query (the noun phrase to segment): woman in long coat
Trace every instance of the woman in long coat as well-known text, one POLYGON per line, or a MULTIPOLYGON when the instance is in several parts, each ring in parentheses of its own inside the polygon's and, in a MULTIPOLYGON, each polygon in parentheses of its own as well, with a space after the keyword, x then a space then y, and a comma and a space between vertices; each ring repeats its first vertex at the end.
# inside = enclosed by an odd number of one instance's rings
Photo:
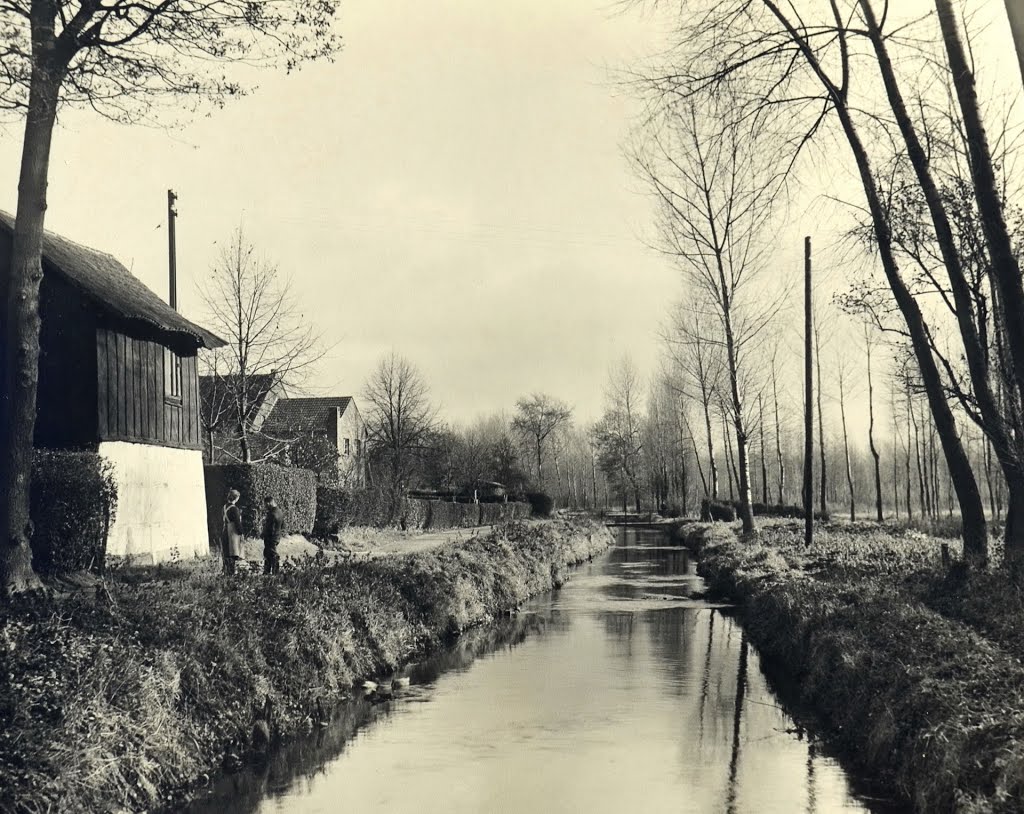
POLYGON ((235 573, 236 562, 244 556, 244 541, 242 529, 242 515, 237 503, 241 495, 236 489, 231 489, 228 493, 223 513, 224 521, 222 540, 222 552, 225 574, 231 574, 235 573))

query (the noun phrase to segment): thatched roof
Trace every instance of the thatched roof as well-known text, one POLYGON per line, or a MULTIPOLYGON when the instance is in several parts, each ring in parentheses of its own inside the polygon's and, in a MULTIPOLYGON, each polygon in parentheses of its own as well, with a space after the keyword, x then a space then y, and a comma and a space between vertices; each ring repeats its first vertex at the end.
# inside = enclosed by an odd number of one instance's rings
MULTIPOLYGON (((226 342, 210 332, 186 319, 130 273, 128 269, 111 255, 87 247, 48 231, 44 233, 43 257, 45 273, 57 273, 79 290, 101 309, 119 318, 144 323, 162 333, 191 339, 198 347, 215 348, 224 346, 226 342)), ((13 234, 14 216, 0 210, 0 228, 8 235, 13 234)))

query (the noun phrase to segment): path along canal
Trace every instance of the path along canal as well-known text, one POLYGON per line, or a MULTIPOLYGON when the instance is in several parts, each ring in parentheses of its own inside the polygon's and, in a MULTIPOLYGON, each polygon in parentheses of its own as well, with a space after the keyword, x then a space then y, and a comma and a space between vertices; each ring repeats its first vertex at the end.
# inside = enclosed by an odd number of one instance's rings
POLYGON ((604 812, 724 812, 728 814, 874 812, 899 812, 901 808, 858 792, 861 787, 783 705, 762 672, 757 654, 728 610, 691 597, 704 587, 686 550, 669 545, 660 532, 619 529, 616 545, 598 560, 575 571, 565 588, 532 601, 515 617, 466 634, 453 647, 406 671, 412 685, 384 705, 360 701, 346 706, 332 725, 284 746, 265 764, 222 779, 186 811, 190 813, 314 814, 342 811, 429 814, 604 812))

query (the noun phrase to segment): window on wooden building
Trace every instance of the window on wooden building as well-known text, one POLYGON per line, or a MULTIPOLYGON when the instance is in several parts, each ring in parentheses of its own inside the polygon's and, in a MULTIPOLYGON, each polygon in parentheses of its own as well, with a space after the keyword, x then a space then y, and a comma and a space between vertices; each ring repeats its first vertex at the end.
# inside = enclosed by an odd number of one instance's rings
POLYGON ((180 357, 170 349, 165 349, 164 353, 165 355, 164 372, 165 380, 165 398, 174 401, 180 401, 182 397, 182 361, 180 357))

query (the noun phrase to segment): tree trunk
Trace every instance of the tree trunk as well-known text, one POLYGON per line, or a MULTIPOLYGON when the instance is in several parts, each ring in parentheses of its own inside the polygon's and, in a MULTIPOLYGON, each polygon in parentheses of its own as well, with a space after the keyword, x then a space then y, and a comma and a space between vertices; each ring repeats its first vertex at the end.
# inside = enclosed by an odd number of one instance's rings
MULTIPOLYGON (((990 260, 990 274, 995 283, 1001 305, 1002 325, 1007 341, 1016 393, 1024 393, 1024 281, 1005 219, 1003 201, 997 183, 992 155, 979 108, 974 78, 959 34, 954 10, 950 0, 934 0, 960 109, 970 157, 969 163, 978 210, 990 260)), ((1004 477, 1011 492, 1024 487, 1024 463, 1017 449, 994 436, 995 452, 1004 470, 1004 477)), ((1005 562, 1016 573, 1024 564, 1024 522, 1007 523, 1005 537, 1005 562)), ((1021 10, 1008 0, 1006 4, 1015 43, 1020 61, 1021 10)), ((1024 494, 1009 497, 1011 507, 1024 506, 1024 494)), ((1013 428, 1019 438, 1022 429, 1019 425, 1013 428)), ((1011 409, 1008 413, 1020 415, 1018 411, 1011 409)))
POLYGON ((2 390, 0 401, 0 489, 0 592, 7 596, 40 587, 40 582, 32 567, 30 493, 38 377, 40 317, 39 299, 48 171, 59 89, 65 68, 55 54, 54 17, 33 5, 32 33, 33 51, 29 106, 24 135, 9 280, 4 291, 2 390))
POLYGON ((725 465, 726 467, 730 501, 735 501, 736 497, 734 487, 734 483, 738 483, 738 478, 733 459, 733 453, 729 430, 723 410, 722 417, 722 426, 723 438, 725 449, 725 465))
POLYGON ((873 390, 871 360, 871 343, 867 327, 865 332, 867 363, 867 375, 869 410, 869 447, 874 463, 876 517, 877 521, 881 523, 883 519, 881 477, 880 472, 880 455, 875 443, 874 434, 873 390))
POLYGON ((1024 7, 1019 0, 1004 0, 1005 7, 1014 44, 1020 71, 1024 81, 1024 7))
POLYGON ((828 93, 856 162, 874 229, 874 235, 885 274, 896 303, 904 318, 921 375, 925 391, 940 438, 957 494, 964 525, 964 549, 967 560, 972 563, 987 561, 987 539, 986 520, 976 479, 964 452, 952 411, 945 394, 940 373, 931 351, 927 326, 918 304, 902 278, 894 256, 891 235, 866 148, 861 140, 847 104, 845 88, 837 87, 823 71, 815 53, 804 38, 781 12, 773 0, 763 0, 765 5, 783 25, 828 93))
POLYGON ((911 431, 912 403, 909 380, 909 377, 907 381, 906 401, 907 405, 906 428, 905 475, 905 495, 908 519, 913 520, 912 497, 912 480, 911 457, 911 431))
POLYGON ((816 319, 813 332, 815 346, 814 353, 816 376, 816 399, 818 418, 819 452, 820 462, 820 510, 823 516, 828 516, 827 501, 827 462, 823 420, 821 369, 821 359, 819 339, 819 331, 816 319))
MULTIPOLYGON (((892 410, 893 430, 892 462, 893 468, 893 483, 894 509, 897 522, 900 516, 898 469, 899 465, 898 456, 898 447, 899 433, 897 416, 896 411, 896 400, 895 387, 894 383, 890 380, 890 402, 892 410)), ((967 457, 970 458, 969 437, 968 437, 967 457)))
POLYGON ((777 391, 777 376, 775 368, 775 361, 773 357, 772 368, 772 384, 774 405, 775 423, 775 432, 776 450, 778 470, 778 499, 779 505, 784 505, 785 501, 785 495, 786 475, 784 459, 782 448, 780 415, 777 391))
POLYGON ((715 460, 710 411, 709 398, 706 393, 702 393, 703 399, 703 407, 705 419, 708 452, 709 456, 709 467, 711 491, 710 496, 712 500, 717 500, 719 496, 719 481, 717 465, 715 460))
POLYGON ((736 421, 738 469, 739 511, 744 534, 754 533, 756 529, 752 508, 751 490, 749 474, 749 441, 742 427, 742 421, 736 421))
POLYGON ((840 406, 846 473, 849 494, 850 516, 851 522, 856 521, 856 508, 854 482, 852 472, 845 409, 845 397, 844 376, 841 368, 838 381, 839 389, 839 402, 840 406))
POLYGON ((768 478, 766 460, 766 448, 765 443, 764 420, 763 401, 762 396, 759 392, 758 398, 759 418, 760 443, 762 502, 767 506, 769 502, 768 491, 768 478))
POLYGON ((804 341, 804 436, 803 505, 805 516, 805 545, 810 546, 813 541, 813 371, 812 337, 813 323, 811 269, 811 239, 808 235, 805 240, 804 341))

